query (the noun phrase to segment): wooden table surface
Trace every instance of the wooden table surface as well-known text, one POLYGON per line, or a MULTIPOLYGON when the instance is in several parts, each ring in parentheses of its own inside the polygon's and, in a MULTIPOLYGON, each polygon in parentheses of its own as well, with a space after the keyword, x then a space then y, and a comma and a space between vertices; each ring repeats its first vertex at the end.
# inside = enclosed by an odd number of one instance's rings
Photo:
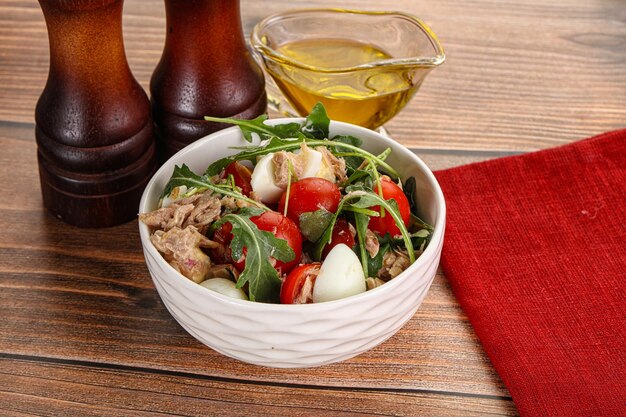
MULTIPOLYGON (((44 18, 36 1, 0 0, 0 231, 0 415, 136 415, 169 413, 179 415, 412 415, 449 416, 516 415, 516 408, 476 337, 445 276, 439 272, 422 307, 401 331, 377 348, 342 363, 307 370, 277 370, 248 365, 222 356, 201 344, 185 332, 166 311, 155 290, 143 260, 136 221, 110 229, 86 230, 64 225, 44 210, 40 196, 34 135, 34 106, 48 76, 48 44, 44 18)), ((626 125, 626 2, 622 0, 471 0, 392 0, 384 3, 372 0, 307 1, 306 6, 339 6, 351 8, 396 9, 419 15, 437 33, 447 52, 447 62, 429 76, 415 99, 388 126, 393 137, 416 152, 433 170, 560 145, 626 125)), ((126 0, 124 15, 125 42, 129 63, 137 79, 145 88, 162 50, 165 27, 162 1, 126 0)), ((241 0, 245 33, 265 15, 298 6, 287 0, 264 2, 241 0)))

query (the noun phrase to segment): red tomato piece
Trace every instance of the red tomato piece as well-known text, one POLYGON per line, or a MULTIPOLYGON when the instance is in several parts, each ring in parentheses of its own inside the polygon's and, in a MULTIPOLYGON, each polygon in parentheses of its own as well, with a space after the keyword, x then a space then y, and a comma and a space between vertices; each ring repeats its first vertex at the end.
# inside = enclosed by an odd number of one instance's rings
POLYGON ((223 224, 218 230, 216 230, 212 238, 212 240, 222 245, 221 247, 210 249, 210 255, 212 261, 218 264, 229 263, 233 263, 231 252, 229 245, 233 238, 232 232, 232 225, 228 222, 223 224))
POLYGON ((227 166, 224 170, 221 176, 226 179, 230 175, 232 175, 234 179, 235 185, 239 187, 244 195, 249 196, 252 191, 251 180, 251 172, 249 168, 242 164, 236 161, 234 161, 227 166))
POLYGON ((295 256, 292 261, 285 263, 281 261, 276 261, 275 267, 280 275, 285 274, 290 272, 295 266, 299 264, 302 253, 302 236, 298 227, 293 221, 277 212, 267 211, 259 216, 251 217, 250 220, 257 225, 260 230, 271 232, 277 238, 285 240, 289 246, 294 251, 295 256))
POLYGON ((318 274, 321 265, 318 262, 313 264, 307 264, 301 265, 292 270, 284 281, 281 287, 280 300, 282 304, 293 304, 301 298, 301 296, 305 296, 307 302, 312 298, 312 285, 310 289, 311 294, 302 294, 302 291, 308 277, 314 282, 314 281, 318 274))
MULTIPOLYGON (((280 275, 288 273, 299 263, 302 255, 302 237, 299 229, 293 221, 277 212, 268 211, 258 216, 251 217, 250 220, 261 230, 270 232, 277 238, 285 240, 289 246, 294 251, 295 255, 294 260, 287 262, 276 260, 274 266, 280 275)), ((232 225, 229 223, 224 223, 221 228, 216 231, 213 237, 213 240, 225 246, 226 250, 214 249, 211 252, 211 256, 218 262, 225 262, 232 263, 241 273, 245 266, 245 260, 246 248, 244 248, 244 258, 236 260, 232 259, 232 253, 229 245, 233 238, 232 232, 232 225)))
MULTIPOLYGON (((310 177, 298 181, 292 184, 290 188, 289 202, 287 206, 287 217, 292 220, 299 226, 299 218, 301 214, 308 212, 313 212, 321 209, 325 209, 332 213, 336 212, 341 198, 341 193, 337 185, 330 181, 322 178, 314 177, 310 177)), ((286 201, 286 191, 282 196, 279 203, 278 211, 284 213, 286 201)))
MULTIPOLYGON (((395 200, 398 206, 399 212, 405 226, 408 226, 410 219, 410 205, 408 200, 401 188, 396 184, 387 176, 382 176, 380 183, 382 187, 382 192, 384 200, 395 200)), ((385 217, 371 217, 369 223, 369 229, 383 236, 388 233, 395 237, 401 235, 400 230, 396 224, 394 219, 389 213, 385 212, 385 217)), ((380 213, 380 206, 374 206, 369 208, 380 213)), ((373 191, 378 192, 376 186, 373 191)))
POLYGON ((329 252, 337 245, 342 243, 346 245, 352 249, 355 245, 355 237, 350 230, 349 224, 347 220, 340 217, 335 224, 333 228, 332 234, 330 243, 325 246, 322 252, 322 259, 326 257, 329 252))

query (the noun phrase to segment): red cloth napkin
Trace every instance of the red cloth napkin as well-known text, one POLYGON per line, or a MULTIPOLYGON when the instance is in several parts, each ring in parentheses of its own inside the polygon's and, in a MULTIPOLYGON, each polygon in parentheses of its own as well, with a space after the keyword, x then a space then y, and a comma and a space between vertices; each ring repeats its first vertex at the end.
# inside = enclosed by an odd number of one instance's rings
POLYGON ((552 149, 453 168, 435 173, 445 194, 448 209, 446 234, 442 257, 442 267, 495 368, 508 388, 521 416, 626 416, 626 129, 552 149))

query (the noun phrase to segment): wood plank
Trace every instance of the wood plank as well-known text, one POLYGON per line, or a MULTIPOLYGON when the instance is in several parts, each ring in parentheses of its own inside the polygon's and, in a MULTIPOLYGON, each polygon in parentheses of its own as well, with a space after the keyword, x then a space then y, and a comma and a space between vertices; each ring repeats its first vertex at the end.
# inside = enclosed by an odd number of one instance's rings
MULTIPOLYGON (((304 371, 276 370, 251 366, 223 357, 192 338, 173 320, 159 299, 144 264, 136 222, 105 229, 81 229, 65 225, 42 210, 37 173, 34 142, 29 139, 33 125, 5 124, 0 133, 0 195, 11 196, 0 201, 0 277, 0 353, 6 353, 188 372, 193 374, 259 381, 269 381, 316 385, 418 389, 502 396, 508 395, 481 348, 466 317, 458 305, 444 276, 438 275, 421 309, 398 334, 376 349, 344 363, 304 371)), ((441 167, 457 165, 460 156, 433 155, 441 167)))
MULTIPOLYGON (((503 3, 495 0, 476 0, 470 4, 457 0, 438 2, 391 0, 383 5, 351 0, 341 4, 347 8, 398 9, 418 15, 431 25, 445 46, 448 58, 445 64, 431 74, 414 100, 388 126, 396 139, 412 147, 446 149, 528 150, 546 148, 626 126, 626 46, 626 16, 621 0, 563 0, 556 4, 530 0, 503 3)), ((0 0, 0 119, 25 122, 32 122, 36 100, 45 83, 48 63, 46 30, 42 15, 36 3, 24 0, 0 0)), ((150 1, 127 1, 125 8, 124 23, 127 52, 130 64, 138 80, 146 87, 151 73, 161 53, 164 34, 163 8, 161 3, 150 1)), ((265 15, 294 7, 291 1, 281 0, 268 3, 242 0, 242 14, 246 32, 265 15)), ((329 0, 308 2, 307 6, 336 6, 329 0)))
MULTIPOLYGON (((33 120, 34 106, 47 78, 48 50, 45 22, 36 1, 0 0, 0 196, 0 288, 0 415, 65 414, 112 415, 200 414, 239 415, 277 415, 287 411, 296 415, 343 414, 384 415, 516 415, 516 411, 503 384, 496 375, 444 276, 439 273, 422 307, 400 332, 378 347, 358 357, 339 364, 304 370, 277 370, 252 366, 223 357, 194 340, 171 318, 158 297, 143 262, 136 221, 112 229, 88 230, 66 226, 43 211, 38 183, 33 120)), ((348 8, 399 9, 418 15, 433 27, 447 50, 447 64, 432 73, 414 100, 387 126, 395 139, 413 149, 433 170, 561 144, 626 125, 626 11, 622 0, 559 1, 525 0, 504 3, 493 0, 445 0, 434 3, 423 0, 392 0, 385 2, 347 0, 341 5, 348 8)), ((125 40, 130 67, 145 89, 162 50, 165 27, 162 1, 138 0, 126 2, 124 16, 125 40)), ((258 2, 241 0, 245 32, 265 15, 295 7, 291 1, 258 2)), ((329 0, 308 1, 310 7, 337 6, 329 0)))
POLYGON ((490 415, 513 416, 517 414, 510 399, 484 396, 457 396, 434 392, 404 391, 384 391, 368 389, 330 389, 322 387, 289 386, 284 384, 242 383, 216 378, 202 378, 191 375, 178 375, 121 368, 78 365, 70 363, 42 362, 20 359, 0 359, 0 410, 25 413, 114 415, 118 416, 167 414, 172 415, 208 415, 233 416, 240 415, 273 416, 288 413, 295 416, 342 415, 400 415, 476 416, 490 415))
MULTIPOLYGON (((116 267, 113 263, 92 262, 95 269, 104 264, 108 268, 91 278, 85 268, 72 274, 40 272, 27 269, 22 274, 1 270, 1 295, 0 352, 32 356, 50 357, 180 371, 211 376, 333 386, 427 389, 441 391, 504 396, 508 395, 486 358, 465 316, 454 303, 447 282, 439 275, 421 309, 400 332, 379 347, 343 363, 305 370, 277 370, 252 366, 224 357, 202 345, 182 330, 166 311, 152 288, 146 273, 137 273, 144 280, 126 279, 106 272, 116 267)), ((36 252, 28 258, 11 251, 3 251, 14 258, 40 263, 36 252)), ((127 274, 133 271, 125 264, 121 264, 127 274)))

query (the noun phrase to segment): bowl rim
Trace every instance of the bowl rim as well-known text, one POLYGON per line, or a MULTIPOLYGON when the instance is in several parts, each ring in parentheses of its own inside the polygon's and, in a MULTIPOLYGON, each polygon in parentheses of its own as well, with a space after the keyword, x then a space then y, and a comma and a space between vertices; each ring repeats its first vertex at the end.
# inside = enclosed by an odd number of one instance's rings
MULTIPOLYGON (((385 293, 391 291, 403 281, 410 278, 413 271, 425 267, 440 250, 443 243, 446 215, 446 206, 444 196, 436 177, 427 165, 414 153, 398 142, 375 131, 359 126, 343 122, 331 120, 331 125, 340 126, 354 131, 353 135, 359 138, 359 133, 374 134, 388 146, 392 147, 392 152, 400 151, 413 159, 425 176, 434 193, 436 204, 436 220, 431 241, 422 254, 405 270, 397 276, 382 285, 359 294, 336 300, 319 303, 301 304, 276 304, 234 299, 203 287, 184 276, 173 268, 163 257, 154 246, 149 239, 150 234, 148 226, 138 220, 138 224, 142 246, 159 264, 162 270, 169 272, 178 278, 181 285, 192 291, 199 290, 204 297, 213 298, 227 304, 231 304, 240 309, 249 309, 253 311, 260 312, 278 308, 286 311, 305 310, 309 312, 322 311, 330 309, 337 305, 349 304, 365 302, 372 297, 380 297, 385 293)), ((151 178, 143 191, 139 206, 139 213, 147 212, 148 196, 160 177, 170 174, 172 160, 192 153, 198 148, 203 147, 205 143, 217 140, 222 136, 228 136, 237 132, 241 135, 240 127, 233 126, 215 132, 201 138, 180 150, 161 165, 151 178)), ((265 120, 272 125, 293 122, 304 123, 305 117, 279 118, 265 120)), ((213 161, 206 161, 208 166, 213 161)))
POLYGON ((294 67, 310 71, 324 73, 344 73, 371 69, 381 67, 389 68, 404 67, 410 67, 433 68, 443 64, 446 58, 444 49, 435 33, 426 23, 414 15, 400 11, 381 11, 333 8, 302 8, 276 13, 265 17, 254 26, 250 36, 250 44, 261 56, 294 67), (420 56, 405 58, 393 58, 375 61, 350 67, 324 68, 315 67, 286 56, 265 44, 260 33, 262 29, 276 21, 302 15, 319 13, 354 14, 368 16, 394 16, 415 24, 424 34, 433 48, 434 52, 431 56, 420 56))

